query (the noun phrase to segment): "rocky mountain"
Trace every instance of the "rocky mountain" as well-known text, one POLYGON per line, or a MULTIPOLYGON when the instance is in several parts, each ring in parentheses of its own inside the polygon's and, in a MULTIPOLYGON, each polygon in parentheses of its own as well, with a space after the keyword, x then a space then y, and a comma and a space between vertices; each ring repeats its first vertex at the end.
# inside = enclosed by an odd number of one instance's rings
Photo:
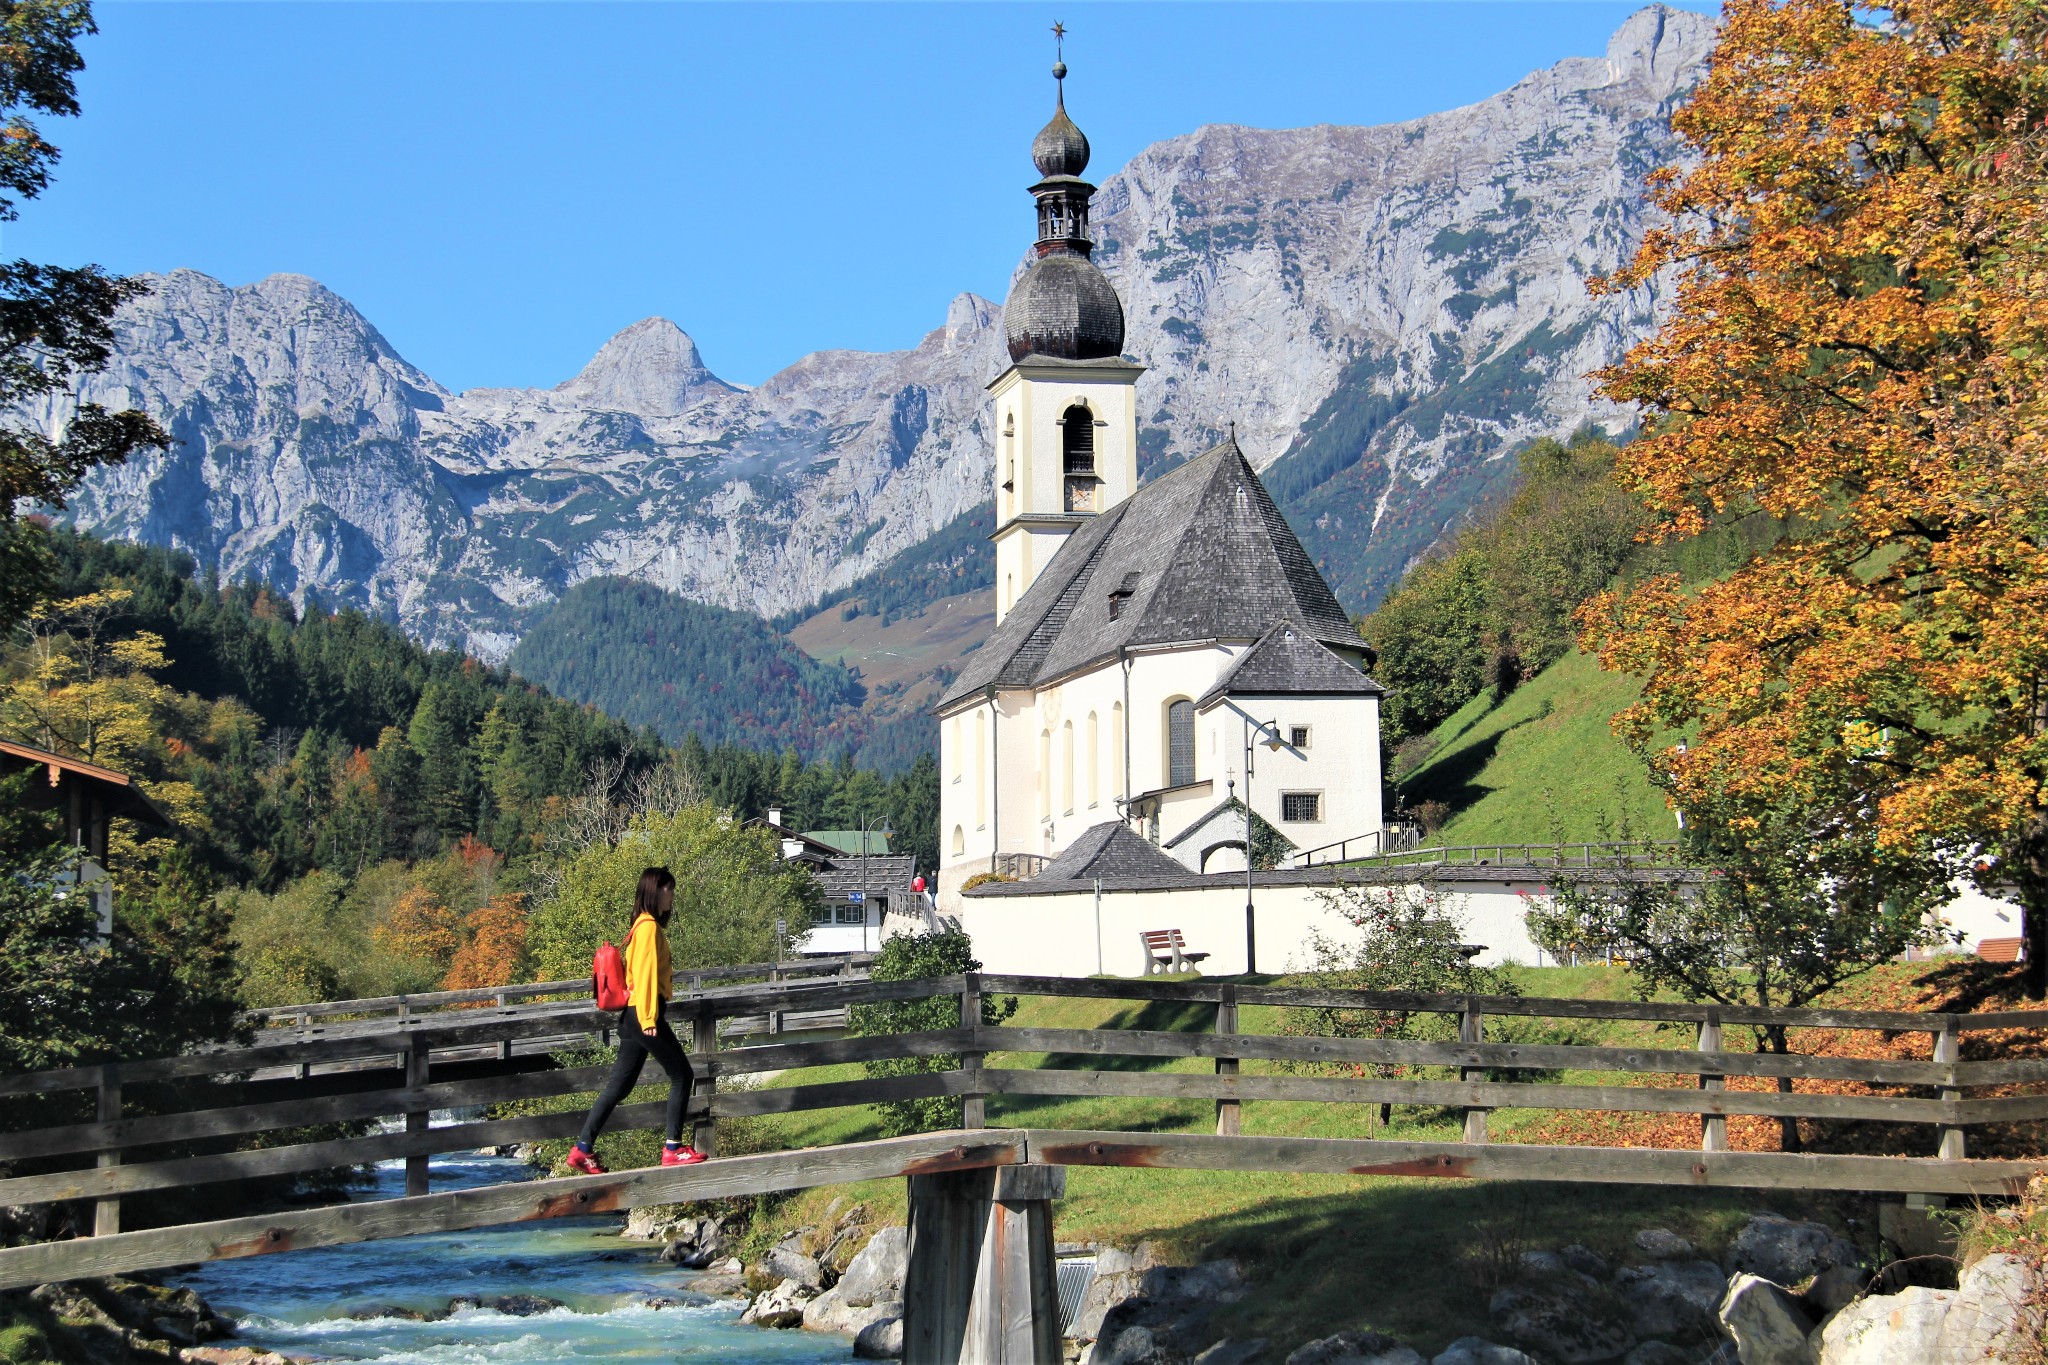
MULTIPOLYGON (((463 644, 495 659, 569 586, 601 574, 640 579, 706 602, 773 615, 815 603, 968 514, 987 498, 982 386, 1003 364, 999 306, 965 294, 916 349, 894 353, 816 352, 748 391, 720 382, 673 323, 648 318, 611 339, 581 374, 552 389, 445 389, 407 363, 350 304, 308 278, 284 275, 235 289, 191 271, 172 271, 121 315, 116 360, 84 390, 96 402, 146 407, 175 435, 173 450, 93 475, 71 512, 86 529, 186 548, 232 575, 260 574, 299 593, 365 605, 437 643, 463 644)), ((1667 117, 1711 45, 1712 20, 1655 6, 1628 19, 1602 58, 1570 59, 1478 104, 1393 126, 1265 131, 1217 125, 1147 149, 1097 194, 1098 256, 1127 304, 1131 353, 1152 368, 1141 382, 1147 467, 1198 451, 1230 422, 1349 604, 1361 609, 1512 465, 1503 458, 1531 437, 1627 419, 1594 403, 1584 376, 1649 328, 1657 294, 1591 301, 1581 282, 1627 256, 1645 228, 1644 176, 1677 155, 1667 117)), ((33 415, 48 427, 66 418, 54 403, 33 415)))

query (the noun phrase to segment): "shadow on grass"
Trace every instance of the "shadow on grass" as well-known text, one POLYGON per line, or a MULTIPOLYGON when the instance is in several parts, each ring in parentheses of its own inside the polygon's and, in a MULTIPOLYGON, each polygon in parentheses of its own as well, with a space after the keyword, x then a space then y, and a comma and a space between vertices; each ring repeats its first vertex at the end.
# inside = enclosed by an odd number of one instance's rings
MULTIPOLYGON (((1133 1030, 1196 1034, 1214 1031, 1216 1005, 1168 1001, 1151 1001, 1121 1010, 1103 1022, 1098 1031, 1133 1030)), ((1084 1054, 1048 1054, 1037 1069, 1119 1071, 1126 1072, 1166 1070, 1174 1058, 1084 1054)))
POLYGON ((1530 716, 1514 722, 1406 778, 1402 784, 1404 798, 1412 805, 1428 800, 1441 801, 1454 812, 1465 810, 1490 793, 1492 789, 1479 784, 1476 779, 1492 760, 1506 735, 1537 718, 1530 716))

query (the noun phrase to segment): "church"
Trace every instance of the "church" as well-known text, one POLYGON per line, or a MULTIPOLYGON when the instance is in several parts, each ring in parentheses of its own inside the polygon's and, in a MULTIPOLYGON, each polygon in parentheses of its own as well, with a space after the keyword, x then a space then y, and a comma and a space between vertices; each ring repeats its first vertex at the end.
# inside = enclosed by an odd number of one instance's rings
POLYGON ((1178 880, 1246 870, 1246 804, 1279 838, 1253 824, 1259 850, 1292 861, 1344 840, 1353 853, 1374 851, 1382 831, 1378 685, 1367 673, 1375 659, 1233 438, 1139 486, 1136 383, 1144 368, 1124 358, 1125 318, 1116 290, 1091 258, 1089 143, 1064 109, 1064 63, 1058 64, 1056 112, 1033 142, 1038 239, 1003 312, 1010 365, 991 381, 996 624, 937 704, 941 743, 940 908, 957 908, 965 881, 987 872, 1019 880, 1058 870, 1062 853, 1094 857, 1125 843, 1125 866, 1149 865, 1178 880))

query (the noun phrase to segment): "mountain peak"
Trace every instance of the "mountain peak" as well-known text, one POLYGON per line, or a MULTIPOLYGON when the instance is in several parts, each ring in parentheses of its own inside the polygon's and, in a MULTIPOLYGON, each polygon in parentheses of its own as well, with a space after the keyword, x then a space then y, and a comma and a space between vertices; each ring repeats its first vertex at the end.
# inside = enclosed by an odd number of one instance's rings
POLYGON ((693 340, 678 326, 665 318, 651 317, 635 323, 612 336, 576 377, 557 386, 553 392, 587 406, 616 409, 651 416, 674 416, 714 395, 737 391, 707 369, 693 340))
POLYGON ((1667 100, 1690 86, 1697 77, 1718 32, 1718 20, 1708 15, 1655 3, 1630 15, 1609 41, 1607 56, 1612 81, 1634 80, 1667 100))

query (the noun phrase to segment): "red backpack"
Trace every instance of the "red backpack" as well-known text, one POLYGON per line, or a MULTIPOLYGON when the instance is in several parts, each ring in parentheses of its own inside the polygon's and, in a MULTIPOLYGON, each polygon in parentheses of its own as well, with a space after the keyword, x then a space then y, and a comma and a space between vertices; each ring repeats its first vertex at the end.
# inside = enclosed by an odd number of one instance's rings
POLYGON ((597 1008, 610 1011, 622 1010, 629 1002, 625 962, 620 949, 610 942, 604 942, 595 951, 593 962, 593 992, 597 1008))

